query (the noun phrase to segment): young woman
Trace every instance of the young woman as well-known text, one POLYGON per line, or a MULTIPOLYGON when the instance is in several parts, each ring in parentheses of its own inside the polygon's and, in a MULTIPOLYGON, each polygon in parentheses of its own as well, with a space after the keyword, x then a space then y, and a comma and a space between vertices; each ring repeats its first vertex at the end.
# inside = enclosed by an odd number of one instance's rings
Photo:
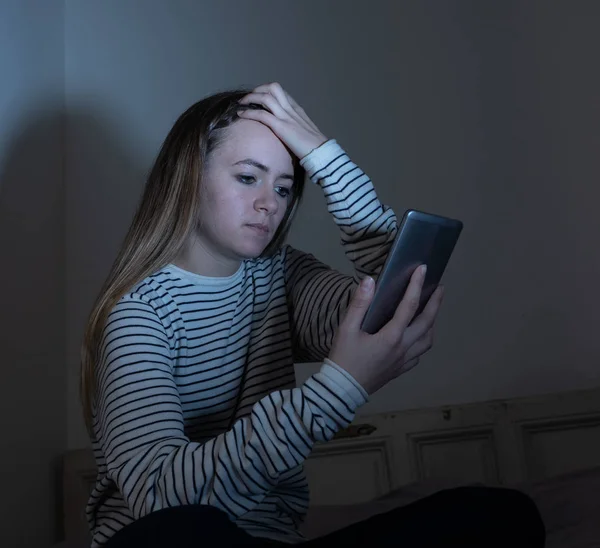
MULTIPOLYGON (((214 94, 192 106, 178 119, 161 148, 127 238, 91 314, 82 352, 82 391, 84 410, 98 465, 98 479, 86 509, 95 547, 263 546, 305 542, 298 530, 308 507, 308 489, 302 466, 316 441, 326 441, 351 422, 356 411, 374 391, 415 365, 431 345, 432 330, 442 297, 441 289, 434 293, 423 313, 413 321, 425 269, 418 269, 392 321, 375 336, 360 332, 360 323, 372 296, 374 281, 398 229, 395 214, 379 202, 369 179, 333 140, 328 140, 279 84, 269 84, 251 91, 214 94), (341 232, 342 245, 356 272, 354 278, 339 274, 310 255, 282 244, 302 194, 305 174, 324 191, 329 211, 341 232), (321 371, 294 388, 294 361, 322 361, 321 371)), ((513 490, 465 489, 444 492, 411 506, 385 514, 308 544, 314 546, 329 544, 392 546, 482 545, 543 546, 543 529, 533 503, 513 490)))

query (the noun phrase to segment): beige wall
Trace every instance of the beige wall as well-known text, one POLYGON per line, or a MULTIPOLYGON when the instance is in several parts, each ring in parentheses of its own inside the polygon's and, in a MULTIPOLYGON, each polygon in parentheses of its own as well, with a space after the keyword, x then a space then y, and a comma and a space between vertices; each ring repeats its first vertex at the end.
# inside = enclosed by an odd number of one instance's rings
MULTIPOLYGON (((66 197, 67 213, 67 340, 69 379, 69 446, 86 446, 77 399, 77 353, 85 318, 130 220, 146 171, 177 114, 203 95, 226 87, 280 80, 330 136, 337 138, 374 180, 382 198, 401 212, 409 206, 462 217, 466 229, 447 273, 447 297, 438 330, 436 347, 419 368, 376 395, 366 412, 542 393, 597 385, 600 381, 593 304, 599 300, 596 204, 598 200, 598 73, 592 69, 600 42, 594 23, 600 13, 600 5, 592 2, 359 2, 331 1, 279 2, 262 0, 221 2, 157 1, 136 2, 66 0, 66 84, 68 116, 66 197)), ((290 241, 347 271, 334 229, 316 189, 311 189, 290 241)), ((315 367, 299 367, 300 380, 315 367)))
POLYGON ((0 3, 0 283, 2 290, 0 310, 0 393, 2 424, 0 460, 0 483, 3 495, 0 499, 0 545, 6 547, 33 548, 50 545, 58 533, 57 525, 60 509, 58 505, 59 458, 66 449, 66 394, 64 277, 65 271, 63 168, 64 61, 63 38, 63 8, 61 3, 30 0, 7 0, 0 3))

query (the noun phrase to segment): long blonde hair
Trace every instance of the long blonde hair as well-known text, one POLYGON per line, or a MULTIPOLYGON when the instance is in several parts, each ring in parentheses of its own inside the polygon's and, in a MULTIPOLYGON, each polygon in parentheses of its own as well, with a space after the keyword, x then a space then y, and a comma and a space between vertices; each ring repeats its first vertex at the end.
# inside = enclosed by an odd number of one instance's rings
MULTIPOLYGON (((165 139, 149 175, 139 206, 120 250, 90 314, 81 351, 81 368, 80 391, 85 421, 89 434, 93 434, 93 411, 96 388, 96 369, 100 355, 102 337, 108 316, 119 300, 137 283, 174 260, 197 225, 203 171, 208 156, 226 137, 224 130, 239 119, 237 112, 243 108, 261 108, 257 106, 241 106, 238 101, 249 91, 235 90, 212 95, 194 104, 179 117, 165 139)), ((305 174, 295 158, 292 195, 288 209, 274 237, 262 255, 270 255, 279 249, 284 240, 302 196, 305 174)))

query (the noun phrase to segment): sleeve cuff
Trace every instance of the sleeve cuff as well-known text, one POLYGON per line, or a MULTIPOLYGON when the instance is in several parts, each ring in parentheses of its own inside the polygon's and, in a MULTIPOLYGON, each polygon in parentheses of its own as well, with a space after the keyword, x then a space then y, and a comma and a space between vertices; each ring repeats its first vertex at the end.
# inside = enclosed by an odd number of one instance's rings
POLYGON ((300 164, 305 170, 313 182, 317 182, 312 178, 317 172, 321 170, 338 157, 345 153, 336 140, 332 139, 327 141, 301 159, 300 164))
POLYGON ((344 389, 351 401, 346 401, 355 409, 363 405, 368 402, 369 396, 365 389, 346 371, 332 361, 326 358, 320 372, 332 379, 334 381, 344 389))

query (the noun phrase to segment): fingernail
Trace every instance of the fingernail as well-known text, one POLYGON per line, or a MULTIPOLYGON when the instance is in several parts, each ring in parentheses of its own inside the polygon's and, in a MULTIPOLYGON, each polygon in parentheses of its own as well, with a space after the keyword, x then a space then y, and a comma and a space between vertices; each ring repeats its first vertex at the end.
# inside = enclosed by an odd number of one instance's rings
POLYGON ((425 276, 427 271, 427 265, 422 265, 421 268, 421 272, 420 272, 422 276, 425 276))
POLYGON ((373 277, 367 276, 362 280, 361 286, 361 290, 366 293, 370 291, 374 283, 373 277))

